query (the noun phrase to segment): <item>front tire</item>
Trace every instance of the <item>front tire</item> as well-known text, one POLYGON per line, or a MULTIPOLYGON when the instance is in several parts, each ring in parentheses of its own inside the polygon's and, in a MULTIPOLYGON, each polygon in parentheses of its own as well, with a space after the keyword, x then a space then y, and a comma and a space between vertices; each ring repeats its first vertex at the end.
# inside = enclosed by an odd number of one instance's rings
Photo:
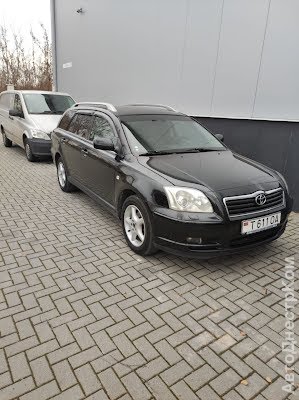
POLYGON ((121 217, 123 230, 126 241, 129 247, 136 253, 145 256, 153 254, 157 252, 153 240, 153 231, 150 212, 147 207, 140 198, 135 195, 132 195, 125 200, 122 208, 121 217))
POLYGON ((57 176, 59 185, 62 191, 67 192, 71 192, 75 190, 75 188, 69 181, 64 163, 61 157, 60 157, 57 162, 56 167, 57 165, 57 176))
POLYGON ((2 131, 1 129, 2 133, 3 143, 5 147, 12 147, 12 141, 8 139, 3 128, 2 127, 2 131))
POLYGON ((26 156, 28 161, 30 162, 34 162, 36 161, 36 157, 33 153, 29 142, 28 139, 25 139, 24 143, 26 156))

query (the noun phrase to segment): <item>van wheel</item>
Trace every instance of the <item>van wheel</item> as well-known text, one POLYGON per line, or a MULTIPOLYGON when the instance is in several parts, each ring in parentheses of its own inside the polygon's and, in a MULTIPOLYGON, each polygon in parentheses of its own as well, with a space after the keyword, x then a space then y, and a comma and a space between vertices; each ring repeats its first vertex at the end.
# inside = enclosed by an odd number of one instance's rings
POLYGON ((149 210, 140 198, 135 195, 132 195, 125 200, 122 207, 121 218, 124 235, 128 245, 136 253, 144 256, 153 254, 157 252, 153 242, 153 232, 151 218, 149 210))
POLYGON ((26 155, 28 161, 32 162, 36 161, 36 157, 32 152, 32 150, 29 142, 26 138, 24 143, 25 147, 25 151, 26 155))
POLYGON ((61 157, 57 160, 57 165, 56 163, 57 169, 57 176, 59 185, 61 189, 65 192, 71 192, 75 190, 75 186, 73 185, 69 182, 65 166, 63 161, 61 157))
POLYGON ((12 141, 8 139, 3 128, 1 129, 2 133, 3 143, 5 147, 11 147, 12 145, 12 141))

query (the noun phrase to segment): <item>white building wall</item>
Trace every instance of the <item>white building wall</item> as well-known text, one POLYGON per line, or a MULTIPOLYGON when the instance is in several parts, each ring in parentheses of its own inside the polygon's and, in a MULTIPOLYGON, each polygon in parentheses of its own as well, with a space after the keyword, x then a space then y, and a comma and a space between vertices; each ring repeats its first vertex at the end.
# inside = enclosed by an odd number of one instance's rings
POLYGON ((299 0, 53 0, 55 4, 57 83, 59 90, 68 92, 78 100, 108 101, 117 104, 141 102, 169 104, 189 114, 199 116, 216 116, 232 118, 299 120, 299 0), (71 68, 62 68, 65 63, 73 63, 71 68), (85 13, 79 14, 75 11, 82 7, 85 13))

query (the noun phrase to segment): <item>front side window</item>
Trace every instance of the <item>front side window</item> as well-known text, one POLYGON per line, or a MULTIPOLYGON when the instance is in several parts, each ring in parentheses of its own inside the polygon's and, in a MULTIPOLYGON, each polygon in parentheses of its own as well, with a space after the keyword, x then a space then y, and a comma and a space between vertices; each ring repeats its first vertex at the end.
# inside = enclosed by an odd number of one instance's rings
POLYGON ((94 121, 91 132, 90 136, 90 140, 93 141, 95 137, 107 138, 111 138, 112 139, 115 137, 112 126, 110 124, 105 118, 98 116, 94 117, 94 121))
POLYGON ((26 106, 29 114, 62 114, 75 103, 73 99, 69 96, 47 93, 32 93, 28 94, 23 95, 26 106))
POLYGON ((92 129, 93 116, 89 114, 77 113, 74 117, 71 122, 68 129, 69 131, 78 135, 88 140, 92 129))
POLYGON ((138 154, 150 152, 178 152, 191 151, 195 149, 214 150, 226 150, 226 148, 209 132, 201 125, 188 116, 156 115, 131 115, 120 118, 122 123, 131 148, 138 154))
POLYGON ((14 100, 14 110, 17 111, 22 112, 23 114, 23 110, 21 100, 19 95, 17 94, 16 93, 14 100))

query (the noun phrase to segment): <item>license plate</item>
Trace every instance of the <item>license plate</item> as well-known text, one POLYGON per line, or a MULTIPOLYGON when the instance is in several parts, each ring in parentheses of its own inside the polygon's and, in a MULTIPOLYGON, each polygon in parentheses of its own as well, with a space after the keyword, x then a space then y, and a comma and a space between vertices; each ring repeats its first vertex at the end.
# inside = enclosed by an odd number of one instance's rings
POLYGON ((246 220, 242 221, 241 228, 241 233, 244 234, 249 234, 257 232, 275 227, 280 223, 281 219, 281 212, 277 213, 248 220, 246 220))

